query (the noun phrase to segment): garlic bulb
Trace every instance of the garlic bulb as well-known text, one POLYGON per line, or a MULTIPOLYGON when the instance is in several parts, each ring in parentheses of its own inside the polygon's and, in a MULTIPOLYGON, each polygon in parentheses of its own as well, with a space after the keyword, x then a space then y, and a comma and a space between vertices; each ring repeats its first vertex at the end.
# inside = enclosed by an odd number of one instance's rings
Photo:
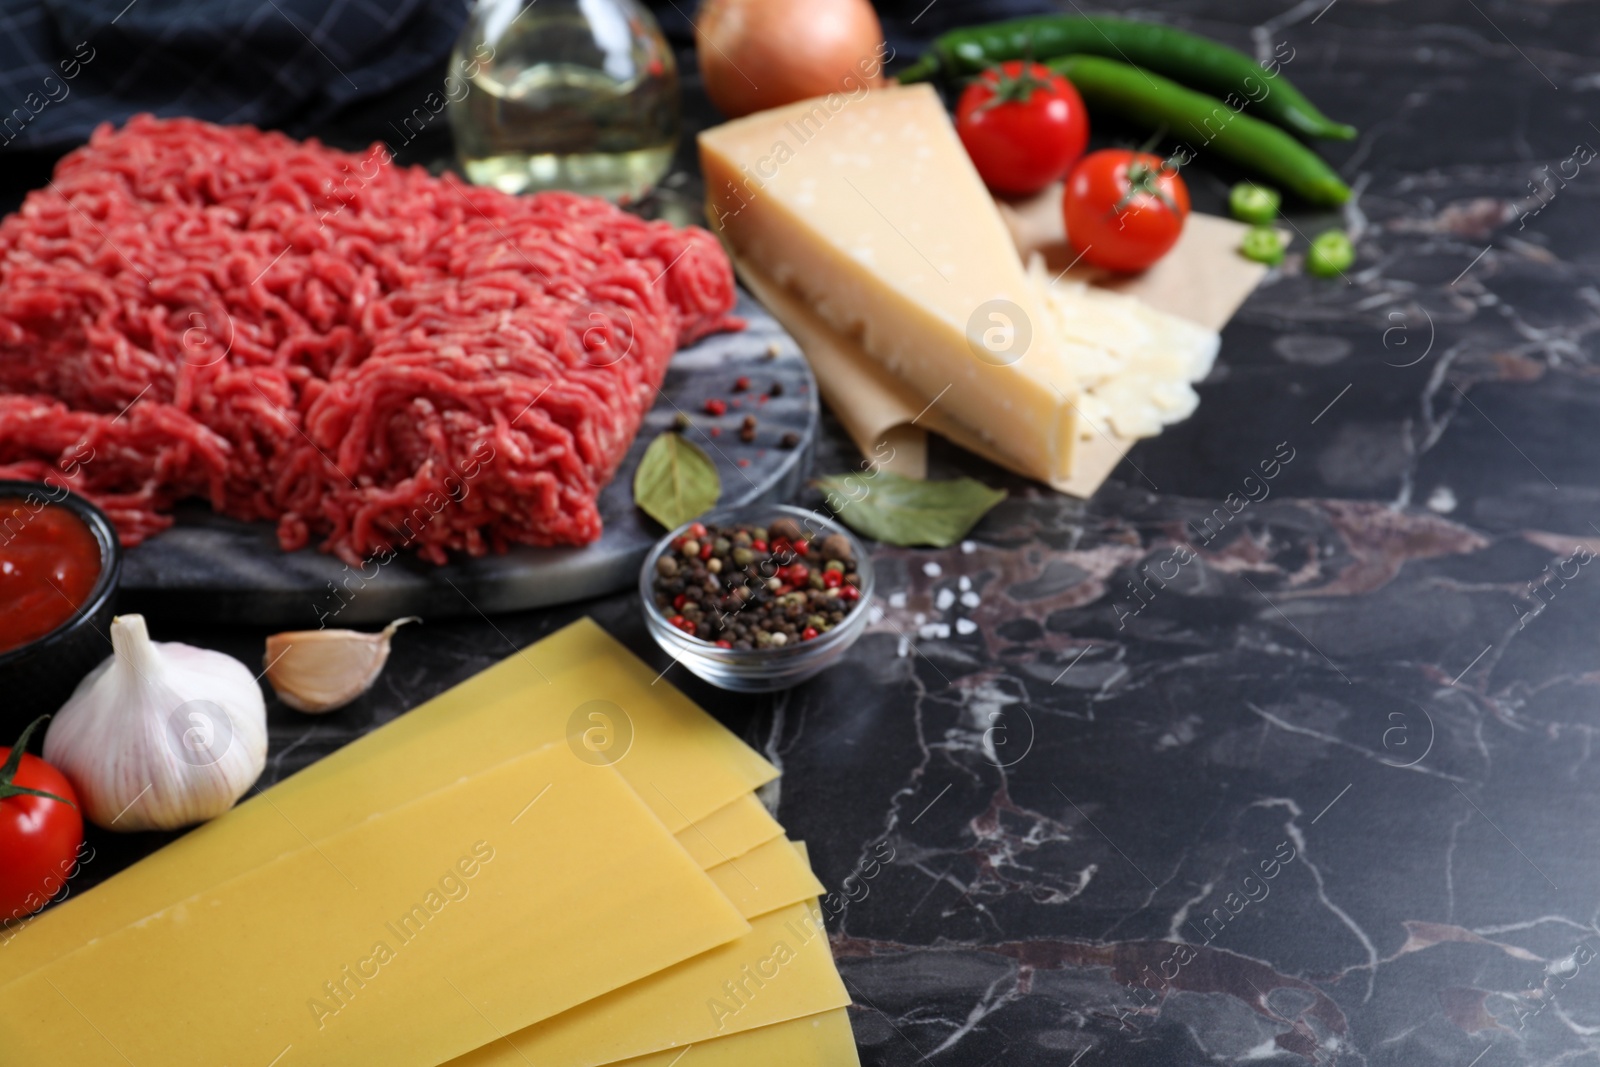
POLYGON ((265 675, 282 701, 291 708, 316 715, 343 707, 367 691, 378 677, 389 656, 391 638, 397 627, 420 619, 409 617, 391 622, 382 632, 373 634, 344 629, 289 632, 269 636, 266 644, 265 675))
POLYGON ((76 789, 86 816, 96 825, 112 830, 173 829, 209 819, 227 811, 263 772, 267 749, 265 704, 250 668, 228 655, 179 643, 152 643, 142 615, 116 616, 110 627, 114 653, 85 677, 50 724, 44 743, 45 759, 63 771, 76 789))

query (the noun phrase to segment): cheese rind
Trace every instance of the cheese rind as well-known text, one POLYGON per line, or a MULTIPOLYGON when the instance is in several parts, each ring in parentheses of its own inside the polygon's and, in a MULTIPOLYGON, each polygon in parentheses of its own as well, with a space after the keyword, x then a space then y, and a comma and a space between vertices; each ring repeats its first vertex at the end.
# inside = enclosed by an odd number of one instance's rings
POLYGON ((747 117, 701 133, 699 143, 708 192, 708 215, 737 253, 774 280, 804 297, 835 330, 860 340, 864 349, 929 403, 937 403, 999 450, 1047 480, 1069 473, 1075 436, 1071 378, 1004 225, 931 87, 916 85, 811 100, 747 117))

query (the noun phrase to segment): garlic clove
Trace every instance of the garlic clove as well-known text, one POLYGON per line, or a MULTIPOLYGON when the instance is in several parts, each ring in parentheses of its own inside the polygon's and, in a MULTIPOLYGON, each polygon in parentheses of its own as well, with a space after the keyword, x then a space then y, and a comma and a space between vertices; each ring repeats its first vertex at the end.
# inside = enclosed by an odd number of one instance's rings
POLYGON ((263 695, 251 670, 232 656, 179 643, 151 641, 142 615, 116 616, 110 628, 114 653, 87 675, 51 722, 44 741, 44 757, 64 773, 77 791, 86 818, 102 828, 118 831, 180 828, 226 812, 263 773, 268 745, 263 695))
POLYGON ((377 634, 344 629, 286 632, 267 637, 264 674, 283 703, 304 713, 321 714, 343 707, 367 691, 376 680, 389 657, 391 636, 400 625, 421 620, 415 616, 394 621, 377 634))

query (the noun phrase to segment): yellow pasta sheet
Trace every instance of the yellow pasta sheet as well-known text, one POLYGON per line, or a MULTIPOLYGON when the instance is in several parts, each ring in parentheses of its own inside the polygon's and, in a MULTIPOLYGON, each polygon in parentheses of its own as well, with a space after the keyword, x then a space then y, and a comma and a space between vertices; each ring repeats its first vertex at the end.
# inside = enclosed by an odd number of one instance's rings
POLYGON ((576 761, 560 742, 473 776, 223 883, 0 989, 0 1062, 19 1065, 236 1064, 289 1067, 359 1063, 427 1067, 661 971, 720 944, 741 942, 751 928, 617 772, 576 761))
POLYGON ((756 847, 782 835, 783 830, 752 792, 678 832, 678 840, 703 867, 710 867, 738 857, 756 847))
MULTIPOLYGON (((628 1025, 633 1032, 619 1044, 624 1048, 654 1047, 660 1042, 647 1028, 658 1025, 662 1013, 675 1011, 698 995, 705 986, 705 970, 687 964, 652 976, 552 1021, 550 1027, 528 1030, 504 1040, 457 1061, 461 1064, 523 1063, 522 1054, 542 1065, 567 1061, 551 1058, 591 1040, 607 1040, 593 1028, 607 1026, 620 1015, 637 1015, 628 1025)), ((784 934, 780 923, 763 924, 759 917, 815 898, 823 891, 799 846, 780 838, 760 845, 739 858, 707 870, 708 876, 755 926, 745 940, 756 949, 768 947, 773 928, 784 934)), ((827 985, 820 968, 812 966, 798 981, 808 999, 818 985, 827 985)), ((804 924, 795 923, 795 938, 808 931, 804 924)), ((762 1005, 768 1011, 783 1011, 780 1003, 762 1005)), ((795 919, 804 918, 804 911, 795 913, 795 919)))
POLYGON ((582 619, 355 741, 118 874, 92 891, 71 899, 22 926, 0 930, 0 981, 5 982, 192 894, 236 876, 509 757, 561 739, 573 763, 596 770, 609 760, 669 829, 677 833, 743 797, 778 774, 771 765, 666 682, 652 685, 656 674, 590 620, 582 619))
MULTIPOLYGON (((597 1022, 585 1022, 577 1011, 559 1018, 541 1033, 537 1027, 511 1038, 518 1048, 502 1041, 458 1061, 463 1064, 522 1062, 517 1048, 543 1066, 561 1047, 570 1047, 593 1038, 592 1027, 648 1004, 645 1017, 629 1026, 642 1032, 625 1040, 623 1047, 648 1047, 654 1043, 652 1035, 642 1030, 654 1024, 660 1010, 670 1011, 696 996, 705 983, 703 970, 686 965, 652 976, 584 1007, 581 1014, 597 1022)), ((738 859, 709 869, 706 873, 756 926, 746 940, 754 936, 762 946, 771 930, 759 917, 817 897, 822 891, 800 847, 781 838, 758 846, 738 859)), ((814 983, 817 975, 807 974, 814 983)))
POLYGON ((848 1005, 849 997, 836 970, 816 902, 810 899, 755 918, 749 934, 628 987, 520 1031, 492 1014, 489 1018, 507 1036, 451 1062, 452 1067, 593 1067, 746 1031, 848 1005))
POLYGON ((757 847, 741 857, 708 869, 706 873, 723 893, 746 918, 752 918, 800 901, 820 896, 825 890, 811 870, 802 852, 788 840, 779 838, 757 847))
POLYGON ((859 1067, 859 1058, 846 1008, 839 1008, 814 1015, 691 1045, 688 1050, 675 1049, 618 1062, 614 1067, 859 1067))

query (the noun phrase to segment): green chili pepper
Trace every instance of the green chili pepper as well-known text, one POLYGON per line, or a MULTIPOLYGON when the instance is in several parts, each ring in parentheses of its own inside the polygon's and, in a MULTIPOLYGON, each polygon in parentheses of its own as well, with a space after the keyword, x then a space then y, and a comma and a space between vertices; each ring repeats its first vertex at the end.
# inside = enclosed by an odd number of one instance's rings
POLYGON ((1220 100, 1189 90, 1161 76, 1124 63, 1093 56, 1073 55, 1050 60, 1046 65, 1069 79, 1091 107, 1113 112, 1126 119, 1153 129, 1165 126, 1186 155, 1208 150, 1256 171, 1313 204, 1326 207, 1341 204, 1349 198, 1350 189, 1322 159, 1283 130, 1236 111, 1220 100))
POLYGON ((1354 263, 1355 251, 1351 240, 1343 231, 1330 230, 1318 235, 1312 242, 1306 258, 1306 268, 1311 274, 1322 277, 1330 277, 1341 273, 1354 263))
POLYGON ((925 80, 936 75, 954 78, 976 74, 1000 61, 1029 58, 1040 61, 1071 54, 1086 54, 1118 59, 1160 73, 1220 97, 1237 96, 1240 107, 1249 107, 1271 121, 1304 137, 1350 140, 1356 135, 1356 128, 1327 119, 1278 69, 1294 55, 1260 64, 1247 55, 1219 43, 1164 25, 1117 18, 1055 15, 1023 18, 953 31, 937 38, 929 52, 898 76, 901 83, 925 80))
POLYGON ((1250 228, 1245 234, 1238 250, 1244 258, 1269 265, 1278 265, 1284 258, 1286 240, 1285 235, 1268 226, 1258 225, 1250 228))
POLYGON ((1263 227, 1277 217, 1281 204, 1281 195, 1274 189, 1246 181, 1238 183, 1231 189, 1229 199, 1230 212, 1235 219, 1263 227))

